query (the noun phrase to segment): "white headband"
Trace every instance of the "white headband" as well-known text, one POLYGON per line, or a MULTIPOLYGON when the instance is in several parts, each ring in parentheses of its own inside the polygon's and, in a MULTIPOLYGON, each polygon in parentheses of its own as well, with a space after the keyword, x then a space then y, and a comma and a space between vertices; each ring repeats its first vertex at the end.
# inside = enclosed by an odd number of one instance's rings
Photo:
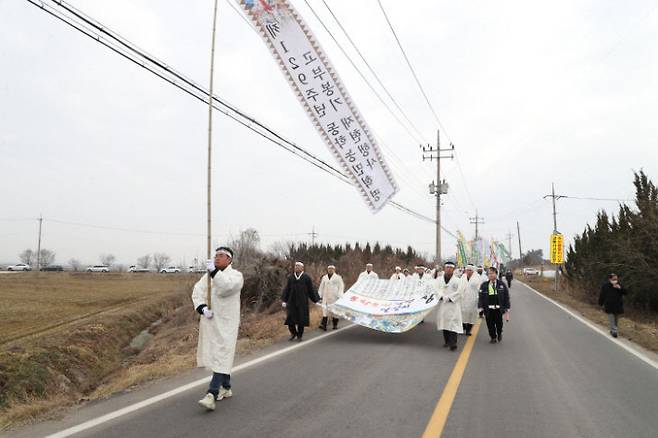
POLYGON ((298 261, 295 263, 295 266, 299 266, 304 267, 304 264, 302 262, 298 261))
POLYGON ((330 265, 326 268, 329 269, 334 269, 335 271, 336 267, 333 265, 330 265))
POLYGON ((222 249, 216 251, 216 254, 223 254, 229 256, 231 258, 233 258, 233 256, 229 251, 222 249))

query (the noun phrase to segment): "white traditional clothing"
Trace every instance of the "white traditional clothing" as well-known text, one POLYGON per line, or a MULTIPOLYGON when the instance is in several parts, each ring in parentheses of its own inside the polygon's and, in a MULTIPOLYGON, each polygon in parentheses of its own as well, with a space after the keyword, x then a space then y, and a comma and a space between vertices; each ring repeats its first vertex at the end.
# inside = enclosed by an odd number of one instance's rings
POLYGON ((379 279, 378 274, 373 271, 368 272, 367 270, 359 274, 358 281, 368 278, 370 278, 379 279))
POLYGON ((405 278, 405 276, 403 273, 399 272, 392 274, 392 277, 391 275, 390 280, 401 280, 405 278))
POLYGON ((327 274, 322 277, 318 292, 319 295, 322 300, 322 305, 323 317, 334 317, 328 307, 335 303, 339 299, 344 295, 344 283, 342 277, 335 273, 330 276, 327 274))
POLYGON ((442 275, 437 278, 437 297, 439 300, 437 307, 437 330, 446 330, 457 333, 463 333, 462 318, 460 303, 460 280, 454 274, 446 284, 445 277, 446 276, 442 275))
POLYGON ((473 272, 469 280, 466 273, 463 274, 460 279, 460 294, 461 296, 460 303, 462 314, 462 323, 475 325, 479 318, 478 307, 478 302, 480 286, 483 281, 481 276, 477 272, 473 272))
MULTIPOLYGON (((215 373, 230 374, 233 364, 240 321, 240 293, 244 282, 242 274, 230 265, 223 270, 217 270, 212 281, 210 306, 213 313, 213 318, 201 317, 199 327, 199 335, 197 351, 197 366, 209 368, 215 373)), ((208 272, 195 284, 192 294, 192 301, 196 309, 203 305, 207 305, 207 296, 208 272)))

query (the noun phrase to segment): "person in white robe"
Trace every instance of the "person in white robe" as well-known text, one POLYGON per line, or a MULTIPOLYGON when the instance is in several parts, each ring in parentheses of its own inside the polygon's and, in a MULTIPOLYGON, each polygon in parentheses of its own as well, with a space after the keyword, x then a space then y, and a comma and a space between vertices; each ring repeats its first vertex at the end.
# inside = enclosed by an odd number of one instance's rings
POLYGON ((216 252, 214 260, 208 260, 207 266, 208 272, 195 284, 192 294, 192 299, 194 307, 201 316, 199 324, 199 334, 197 352, 197 366, 210 369, 213 373, 206 395, 198 403, 208 410, 215 410, 215 402, 232 396, 230 376, 234 360, 240 320, 240 294, 244 281, 242 273, 232 268, 233 251, 226 247, 218 247, 216 252), (210 303, 208 302, 208 275, 211 279, 210 303))
POLYGON ((413 278, 420 281, 426 281, 430 279, 432 275, 428 275, 425 267, 421 265, 415 266, 415 271, 411 278, 413 278))
POLYGON ((472 328, 478 319, 478 303, 480 287, 483 280, 475 271, 475 267, 470 264, 465 267, 465 272, 460 278, 461 297, 460 301, 462 314, 462 320, 464 332, 467 336, 471 335, 472 328))
POLYGON ((395 272, 391 275, 390 280, 401 280, 405 278, 404 274, 402 272, 402 268, 398 266, 395 267, 395 272))
POLYGON ((373 278, 377 279, 379 278, 377 273, 373 271, 373 264, 367 262, 366 266, 366 270, 359 275, 358 280, 362 280, 368 278, 373 278))
POLYGON ((444 340, 445 342, 444 347, 449 347, 451 351, 457 350, 457 335, 463 332, 460 302, 460 292, 461 292, 459 279, 454 274, 455 264, 449 261, 444 264, 444 270, 443 275, 439 275, 437 279, 437 295, 439 302, 437 306, 437 329, 443 331, 444 340))
POLYGON ((319 296, 322 301, 322 305, 323 317, 319 328, 326 331, 329 317, 331 317, 334 330, 338 328, 339 319, 331 313, 331 306, 339 299, 343 296, 345 287, 342 277, 336 273, 336 267, 330 264, 327 268, 327 274, 322 277, 318 292, 319 296))

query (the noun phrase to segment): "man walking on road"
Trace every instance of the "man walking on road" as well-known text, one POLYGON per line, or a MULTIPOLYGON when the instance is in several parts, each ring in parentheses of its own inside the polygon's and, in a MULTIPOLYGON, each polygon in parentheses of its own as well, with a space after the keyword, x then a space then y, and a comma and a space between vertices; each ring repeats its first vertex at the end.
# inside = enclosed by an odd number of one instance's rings
POLYGON ((601 288, 599 299, 599 304, 608 315, 611 336, 618 338, 618 319, 619 315, 624 313, 623 304, 623 296, 628 292, 620 285, 617 274, 612 273, 608 275, 608 280, 601 288))
POLYGON ((338 299, 342 297, 344 292, 344 283, 341 276, 336 273, 336 269, 334 265, 327 266, 327 274, 323 276, 318 290, 318 294, 322 302, 323 317, 320 325, 320 329, 327 331, 328 318, 331 316, 334 330, 338 328, 339 319, 329 311, 329 306, 335 303, 338 299))
POLYGON ((478 316, 478 305, 479 291, 482 279, 475 271, 474 265, 466 265, 465 273, 460 278, 461 297, 460 302, 462 314, 462 320, 464 331, 467 336, 470 336, 473 325, 477 322, 478 316))
POLYGON ((445 342, 444 347, 449 347, 451 351, 457 350, 457 334, 463 332, 461 308, 459 300, 461 291, 459 278, 454 275, 455 264, 449 261, 444 264, 444 270, 443 275, 440 275, 436 281, 438 282, 438 291, 437 295, 439 302, 437 312, 437 329, 442 330, 445 342))
POLYGON ((192 300, 197 312, 202 315, 199 325, 199 335, 197 353, 197 366, 212 369, 213 375, 206 396, 197 403, 209 410, 214 410, 216 401, 231 397, 232 393, 230 379, 230 375, 233 364, 240 320, 240 293, 244 282, 243 275, 232 267, 233 251, 226 247, 218 247, 216 252, 214 260, 208 260, 208 273, 201 278, 193 287, 192 300), (211 286, 210 303, 208 303, 208 274, 211 278, 211 286))
POLYGON ((511 284, 513 279, 513 274, 511 270, 507 270, 507 271, 505 274, 505 280, 506 278, 508 288, 511 288, 511 284))
POLYGON ((392 280, 400 280, 404 278, 405 277, 402 273, 402 271, 401 267, 397 266, 395 267, 395 271, 390 278, 392 280))
POLYGON ((510 309, 510 301, 509 290, 502 280, 497 278, 498 272, 495 267, 490 267, 488 271, 488 280, 481 284, 479 296, 478 307, 483 310, 491 340, 490 342, 494 343, 502 341, 503 324, 503 314, 510 309))
POLYGON ((309 300, 317 303, 320 299, 315 290, 311 278, 304 271, 304 263, 297 261, 294 267, 294 273, 289 276, 285 287, 282 294, 282 305, 287 311, 287 317, 285 323, 288 327, 291 334, 290 341, 296 340, 301 343, 305 327, 310 326, 309 300))
POLYGON ((367 263, 366 266, 366 270, 359 275, 358 280, 361 280, 367 278, 372 278, 379 279, 378 274, 376 274, 373 270, 373 266, 371 263, 367 263))

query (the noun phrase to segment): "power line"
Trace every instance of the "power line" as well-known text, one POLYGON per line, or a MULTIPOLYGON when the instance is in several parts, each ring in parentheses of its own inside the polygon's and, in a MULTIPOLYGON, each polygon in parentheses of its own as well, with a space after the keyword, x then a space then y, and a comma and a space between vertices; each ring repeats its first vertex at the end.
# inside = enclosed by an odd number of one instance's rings
POLYGON ((413 133, 408 128, 393 111, 368 80, 360 69, 359 69, 350 56, 321 19, 314 9, 307 0, 304 0, 307 6, 321 25, 341 51, 369 88, 376 96, 381 103, 385 106, 388 111, 402 127, 406 130, 409 135, 413 137, 416 142, 422 142, 422 140, 413 133))
POLYGON ((322 2, 331 15, 347 38, 350 43, 366 66, 389 98, 407 121, 420 136, 424 137, 417 127, 407 115, 396 100, 391 94, 364 56, 358 47, 333 11, 325 0, 322 0, 322 2))
POLYGON ((448 135, 447 131, 441 122, 422 85, 408 57, 386 12, 380 0, 378 0, 379 6, 393 35, 412 74, 414 79, 420 90, 424 98, 436 121, 448 139, 450 140, 450 136, 448 135))
MULTIPOLYGON (((118 54, 180 89, 195 98, 205 103, 210 98, 227 109, 221 108, 213 104, 214 108, 261 136, 303 159, 318 168, 351 186, 352 184, 343 172, 322 160, 284 137, 254 118, 241 111, 215 95, 209 96, 208 91, 161 61, 143 51, 136 46, 85 14, 64 2, 57 0, 50 0, 65 9, 86 24, 72 22, 73 18, 35 0, 25 0, 38 8, 98 42, 118 54), (147 60, 148 63, 134 57, 114 45, 104 37, 92 30, 88 26, 93 27, 128 50, 147 60), (158 71, 150 63, 166 71, 172 78, 158 71), (254 128, 251 124, 256 125, 266 131, 262 132, 254 128)), ((417 218, 435 223, 432 219, 406 207, 396 201, 389 201, 392 206, 417 218)), ((448 233, 454 237, 450 231, 443 229, 448 233)))

